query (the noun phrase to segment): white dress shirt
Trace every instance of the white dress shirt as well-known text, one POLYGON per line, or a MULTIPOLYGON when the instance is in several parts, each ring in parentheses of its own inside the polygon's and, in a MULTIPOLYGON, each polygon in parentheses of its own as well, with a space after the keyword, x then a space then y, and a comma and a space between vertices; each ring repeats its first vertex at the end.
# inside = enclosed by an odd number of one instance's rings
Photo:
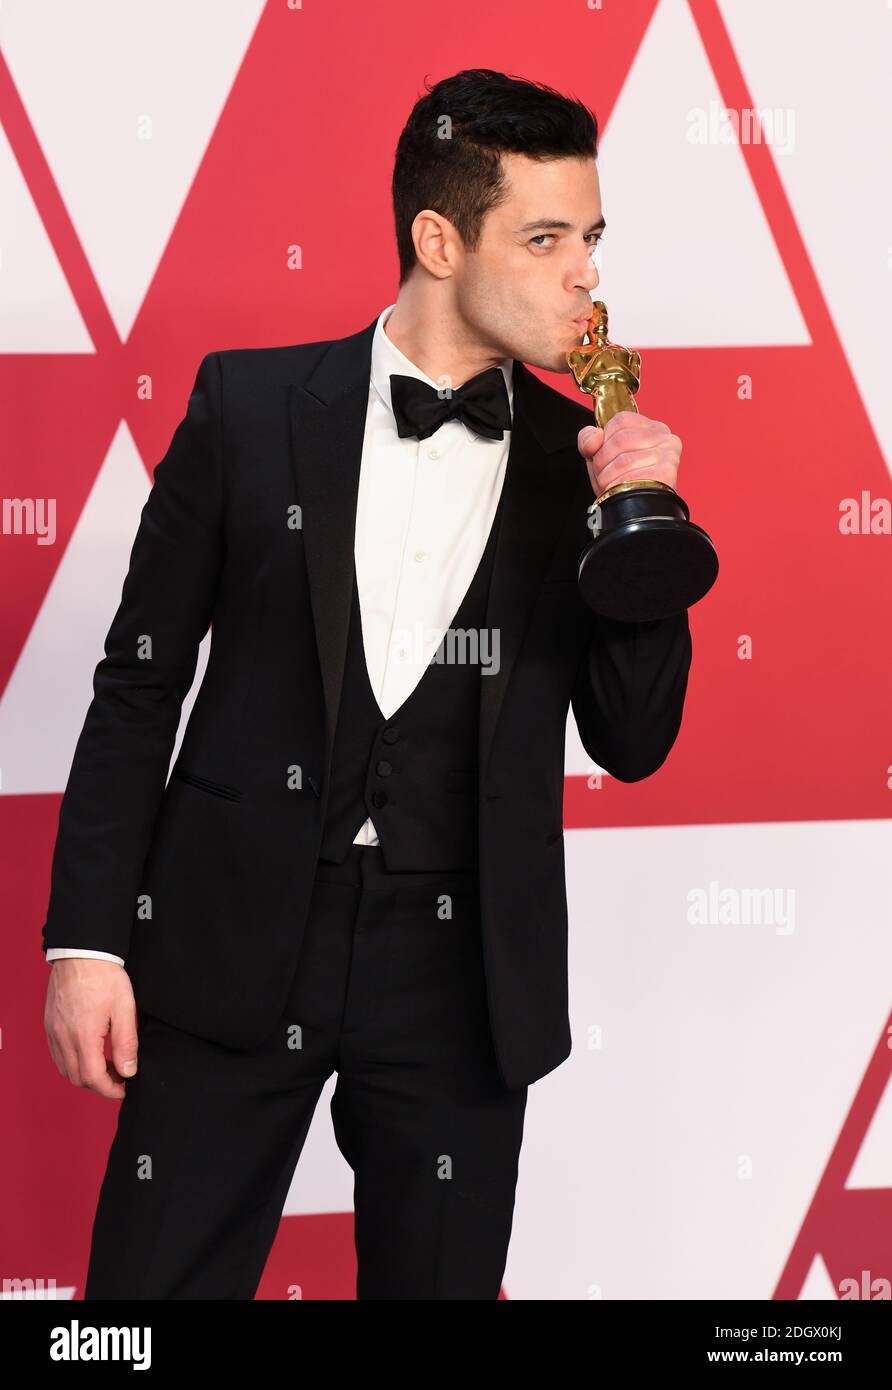
MULTIPOLYGON (((417 368, 388 337, 384 329, 393 304, 379 314, 372 341, 369 395, 359 480, 354 548, 364 648, 370 684, 383 718, 390 718, 414 690, 459 608, 481 560, 504 484, 511 433, 508 429, 500 441, 476 435, 462 420, 447 421, 425 440, 399 437, 391 405, 390 374, 413 375, 436 389, 442 385, 417 368)), ((46 951, 47 962, 64 957, 95 957, 125 964, 118 955, 85 949, 51 948, 46 951)), ((358 830, 353 843, 376 846, 378 838, 370 818, 358 830)), ((513 412, 513 360, 507 357, 500 362, 513 412)))

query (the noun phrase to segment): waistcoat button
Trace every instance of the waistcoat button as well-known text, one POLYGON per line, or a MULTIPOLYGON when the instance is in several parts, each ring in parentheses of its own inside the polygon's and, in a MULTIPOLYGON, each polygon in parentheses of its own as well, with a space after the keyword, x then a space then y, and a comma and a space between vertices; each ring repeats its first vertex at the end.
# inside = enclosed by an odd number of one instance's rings
POLYGON ((376 765, 376 770, 379 775, 384 776, 390 775, 393 769, 391 763, 386 760, 379 760, 376 765))
POLYGON ((388 727, 383 730, 381 737, 384 743, 391 745, 395 743, 399 737, 399 730, 395 727, 388 727))
POLYGON ((383 791, 377 790, 372 793, 371 798, 372 804, 376 807, 382 807, 387 803, 388 799, 387 794, 383 791))

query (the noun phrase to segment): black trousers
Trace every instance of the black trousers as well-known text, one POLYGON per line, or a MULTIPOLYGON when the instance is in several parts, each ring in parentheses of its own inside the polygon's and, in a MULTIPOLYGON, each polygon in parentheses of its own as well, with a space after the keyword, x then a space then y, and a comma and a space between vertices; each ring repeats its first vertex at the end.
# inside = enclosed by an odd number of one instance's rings
POLYGON ((343 865, 319 861, 302 949, 284 1013, 268 1039, 254 1049, 233 1050, 182 1031, 138 1009, 138 1074, 127 1082, 95 1216, 85 1299, 252 1299, 260 1281, 317 1100, 330 1074, 338 1072, 331 1108, 337 1145, 353 1171, 358 1299, 497 1299, 509 1245, 527 1088, 507 1090, 498 1073, 487 1012, 476 873, 387 873, 380 847, 352 846, 343 865))

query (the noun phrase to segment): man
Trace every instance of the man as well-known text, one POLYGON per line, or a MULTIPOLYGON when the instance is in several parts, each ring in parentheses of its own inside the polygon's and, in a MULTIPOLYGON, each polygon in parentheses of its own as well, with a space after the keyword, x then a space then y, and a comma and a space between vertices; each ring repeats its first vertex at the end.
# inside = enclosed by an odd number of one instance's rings
POLYGON ((45 1016, 50 1048, 63 1076, 123 1102, 94 1223, 87 1298, 253 1298, 319 1093, 337 1070, 332 1109, 337 1143, 353 1170, 359 1298, 498 1298, 510 1233, 527 1087, 568 1057, 567 918, 562 831, 564 735, 570 702, 587 753, 617 779, 639 781, 662 765, 680 727, 691 653, 687 614, 638 625, 597 618, 581 599, 575 579, 592 492, 642 474, 675 484, 681 445, 665 424, 626 412, 596 430, 586 405, 544 385, 523 364, 566 373, 566 353, 581 340, 598 276, 592 254, 603 230, 594 117, 580 102, 490 70, 468 70, 438 84, 417 103, 399 140, 392 186, 401 274, 398 299, 358 333, 325 343, 209 353, 200 364, 187 412, 155 474, 62 804, 43 947, 53 964, 45 1016), (194 677, 198 645, 212 623, 210 660, 171 777, 165 784, 183 700, 194 677))

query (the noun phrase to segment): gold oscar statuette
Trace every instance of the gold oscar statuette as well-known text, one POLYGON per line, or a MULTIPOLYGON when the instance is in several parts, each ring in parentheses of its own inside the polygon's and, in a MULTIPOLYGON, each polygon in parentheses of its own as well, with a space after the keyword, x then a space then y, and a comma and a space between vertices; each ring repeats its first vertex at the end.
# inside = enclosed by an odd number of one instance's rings
MULTIPOLYGON (((689 520, 689 507, 671 486, 656 479, 636 478, 616 483, 602 491, 587 510, 587 524, 593 539, 581 556, 577 578, 584 600, 597 613, 627 621, 657 620, 692 606, 712 587, 718 572, 718 557, 708 533, 689 520)), ((595 424, 603 428, 618 411, 639 411, 635 399, 640 383, 641 367, 640 354, 609 341, 606 304, 595 300, 586 332, 589 342, 572 350, 566 357, 579 389, 592 397, 595 424)))

